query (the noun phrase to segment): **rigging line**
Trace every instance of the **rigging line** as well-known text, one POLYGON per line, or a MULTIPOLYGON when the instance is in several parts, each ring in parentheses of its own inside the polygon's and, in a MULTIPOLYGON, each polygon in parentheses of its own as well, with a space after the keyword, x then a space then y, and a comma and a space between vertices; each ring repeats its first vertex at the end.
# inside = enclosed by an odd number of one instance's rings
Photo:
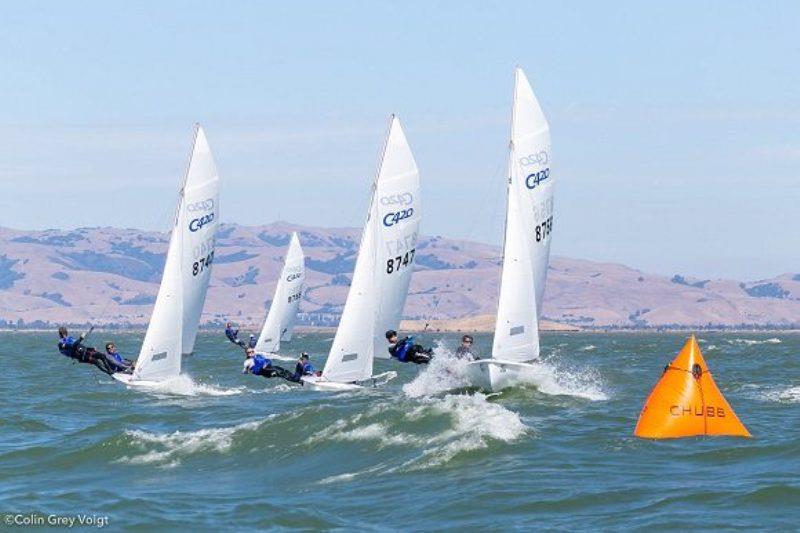
POLYGON ((424 327, 423 332, 424 333, 426 332, 435 313, 438 308, 438 307, 441 302, 441 297, 435 299, 435 303, 433 308, 429 314, 424 327))
POLYGON ((475 231, 479 223, 483 225, 486 222, 481 222, 490 204, 491 203, 493 211, 491 221, 496 213, 497 200, 498 196, 496 192, 496 184, 502 174, 503 163, 501 162, 496 165, 494 172, 490 173, 490 178, 485 180, 484 194, 480 197, 483 199, 491 199, 491 202, 479 202, 477 210, 473 214, 466 236, 468 240, 474 240, 475 231))

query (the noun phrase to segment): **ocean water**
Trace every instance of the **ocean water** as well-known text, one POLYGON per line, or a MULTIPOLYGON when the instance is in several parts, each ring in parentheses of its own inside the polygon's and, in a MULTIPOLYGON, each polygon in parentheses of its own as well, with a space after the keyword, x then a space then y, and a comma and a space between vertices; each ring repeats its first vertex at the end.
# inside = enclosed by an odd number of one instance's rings
MULTIPOLYGON (((681 349, 685 334, 633 334, 550 333, 543 336, 542 362, 525 385, 489 396, 459 389, 456 367, 446 356, 457 335, 427 334, 416 338, 437 346, 437 362, 428 369, 379 360, 376 371, 396 369, 400 375, 384 388, 339 394, 309 391, 285 382, 240 374, 241 353, 220 334, 201 334, 194 355, 184 360, 185 375, 155 392, 129 390, 89 366, 74 364, 55 352, 55 333, 2 333, 0 389, 0 513, 6 516, 88 515, 116 530, 244 530, 259 528, 348 529, 352 530, 565 529, 799 528, 800 519, 800 334, 700 333, 700 345, 721 390, 755 438, 694 438, 669 441, 640 440, 631 436, 640 408, 666 363, 681 349)), ((332 335, 297 335, 290 351, 308 350, 321 368, 332 335)), ((124 353, 136 354, 141 335, 94 332, 88 343, 98 345, 113 338, 124 353)), ((488 354, 491 336, 477 335, 478 348, 488 354)))

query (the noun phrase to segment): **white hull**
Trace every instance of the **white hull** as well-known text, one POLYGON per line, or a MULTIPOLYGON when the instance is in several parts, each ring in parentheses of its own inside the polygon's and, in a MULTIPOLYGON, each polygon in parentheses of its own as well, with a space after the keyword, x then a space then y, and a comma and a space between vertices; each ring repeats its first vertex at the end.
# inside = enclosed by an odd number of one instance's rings
POLYGON ((157 386, 161 383, 156 381, 142 380, 134 380, 132 374, 115 373, 111 375, 114 379, 128 386, 141 387, 153 387, 157 386))
POLYGON ((478 388, 486 392, 496 392, 503 389, 519 385, 525 375, 535 370, 534 366, 528 363, 513 362, 500 359, 484 359, 468 363, 466 370, 466 376, 469 386, 478 388))
POLYGON ((330 391, 344 391, 374 388, 383 385, 397 376, 397 373, 393 371, 388 371, 357 382, 348 383, 344 383, 329 381, 323 377, 313 376, 305 376, 301 379, 304 385, 313 390, 330 391))

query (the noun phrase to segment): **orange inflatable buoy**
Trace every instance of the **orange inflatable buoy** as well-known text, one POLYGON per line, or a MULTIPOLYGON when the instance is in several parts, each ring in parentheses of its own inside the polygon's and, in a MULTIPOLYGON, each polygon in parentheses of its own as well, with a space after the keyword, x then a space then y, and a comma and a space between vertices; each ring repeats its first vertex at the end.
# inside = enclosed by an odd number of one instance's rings
POLYGON ((636 437, 651 438, 674 438, 703 435, 719 435, 751 437, 751 435, 735 414, 719 390, 709 371, 694 335, 692 335, 678 355, 665 369, 663 375, 650 394, 640 414, 634 433, 636 437))

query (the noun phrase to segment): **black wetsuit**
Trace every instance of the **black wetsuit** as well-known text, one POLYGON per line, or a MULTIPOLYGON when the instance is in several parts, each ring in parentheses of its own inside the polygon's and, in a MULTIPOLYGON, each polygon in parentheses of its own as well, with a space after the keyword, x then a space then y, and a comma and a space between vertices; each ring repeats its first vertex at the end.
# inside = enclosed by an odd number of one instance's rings
POLYGON ((58 347, 60 353, 77 361, 83 363, 92 364, 105 373, 109 375, 115 373, 115 370, 107 360, 104 355, 98 352, 92 347, 86 347, 82 345, 83 337, 79 337, 77 341, 72 336, 68 336, 59 340, 58 347))
POLYGON ((238 335, 239 331, 238 329, 234 330, 233 328, 226 328, 225 333, 226 337, 233 343, 243 348, 246 348, 246 343, 242 340, 238 339, 238 335))

